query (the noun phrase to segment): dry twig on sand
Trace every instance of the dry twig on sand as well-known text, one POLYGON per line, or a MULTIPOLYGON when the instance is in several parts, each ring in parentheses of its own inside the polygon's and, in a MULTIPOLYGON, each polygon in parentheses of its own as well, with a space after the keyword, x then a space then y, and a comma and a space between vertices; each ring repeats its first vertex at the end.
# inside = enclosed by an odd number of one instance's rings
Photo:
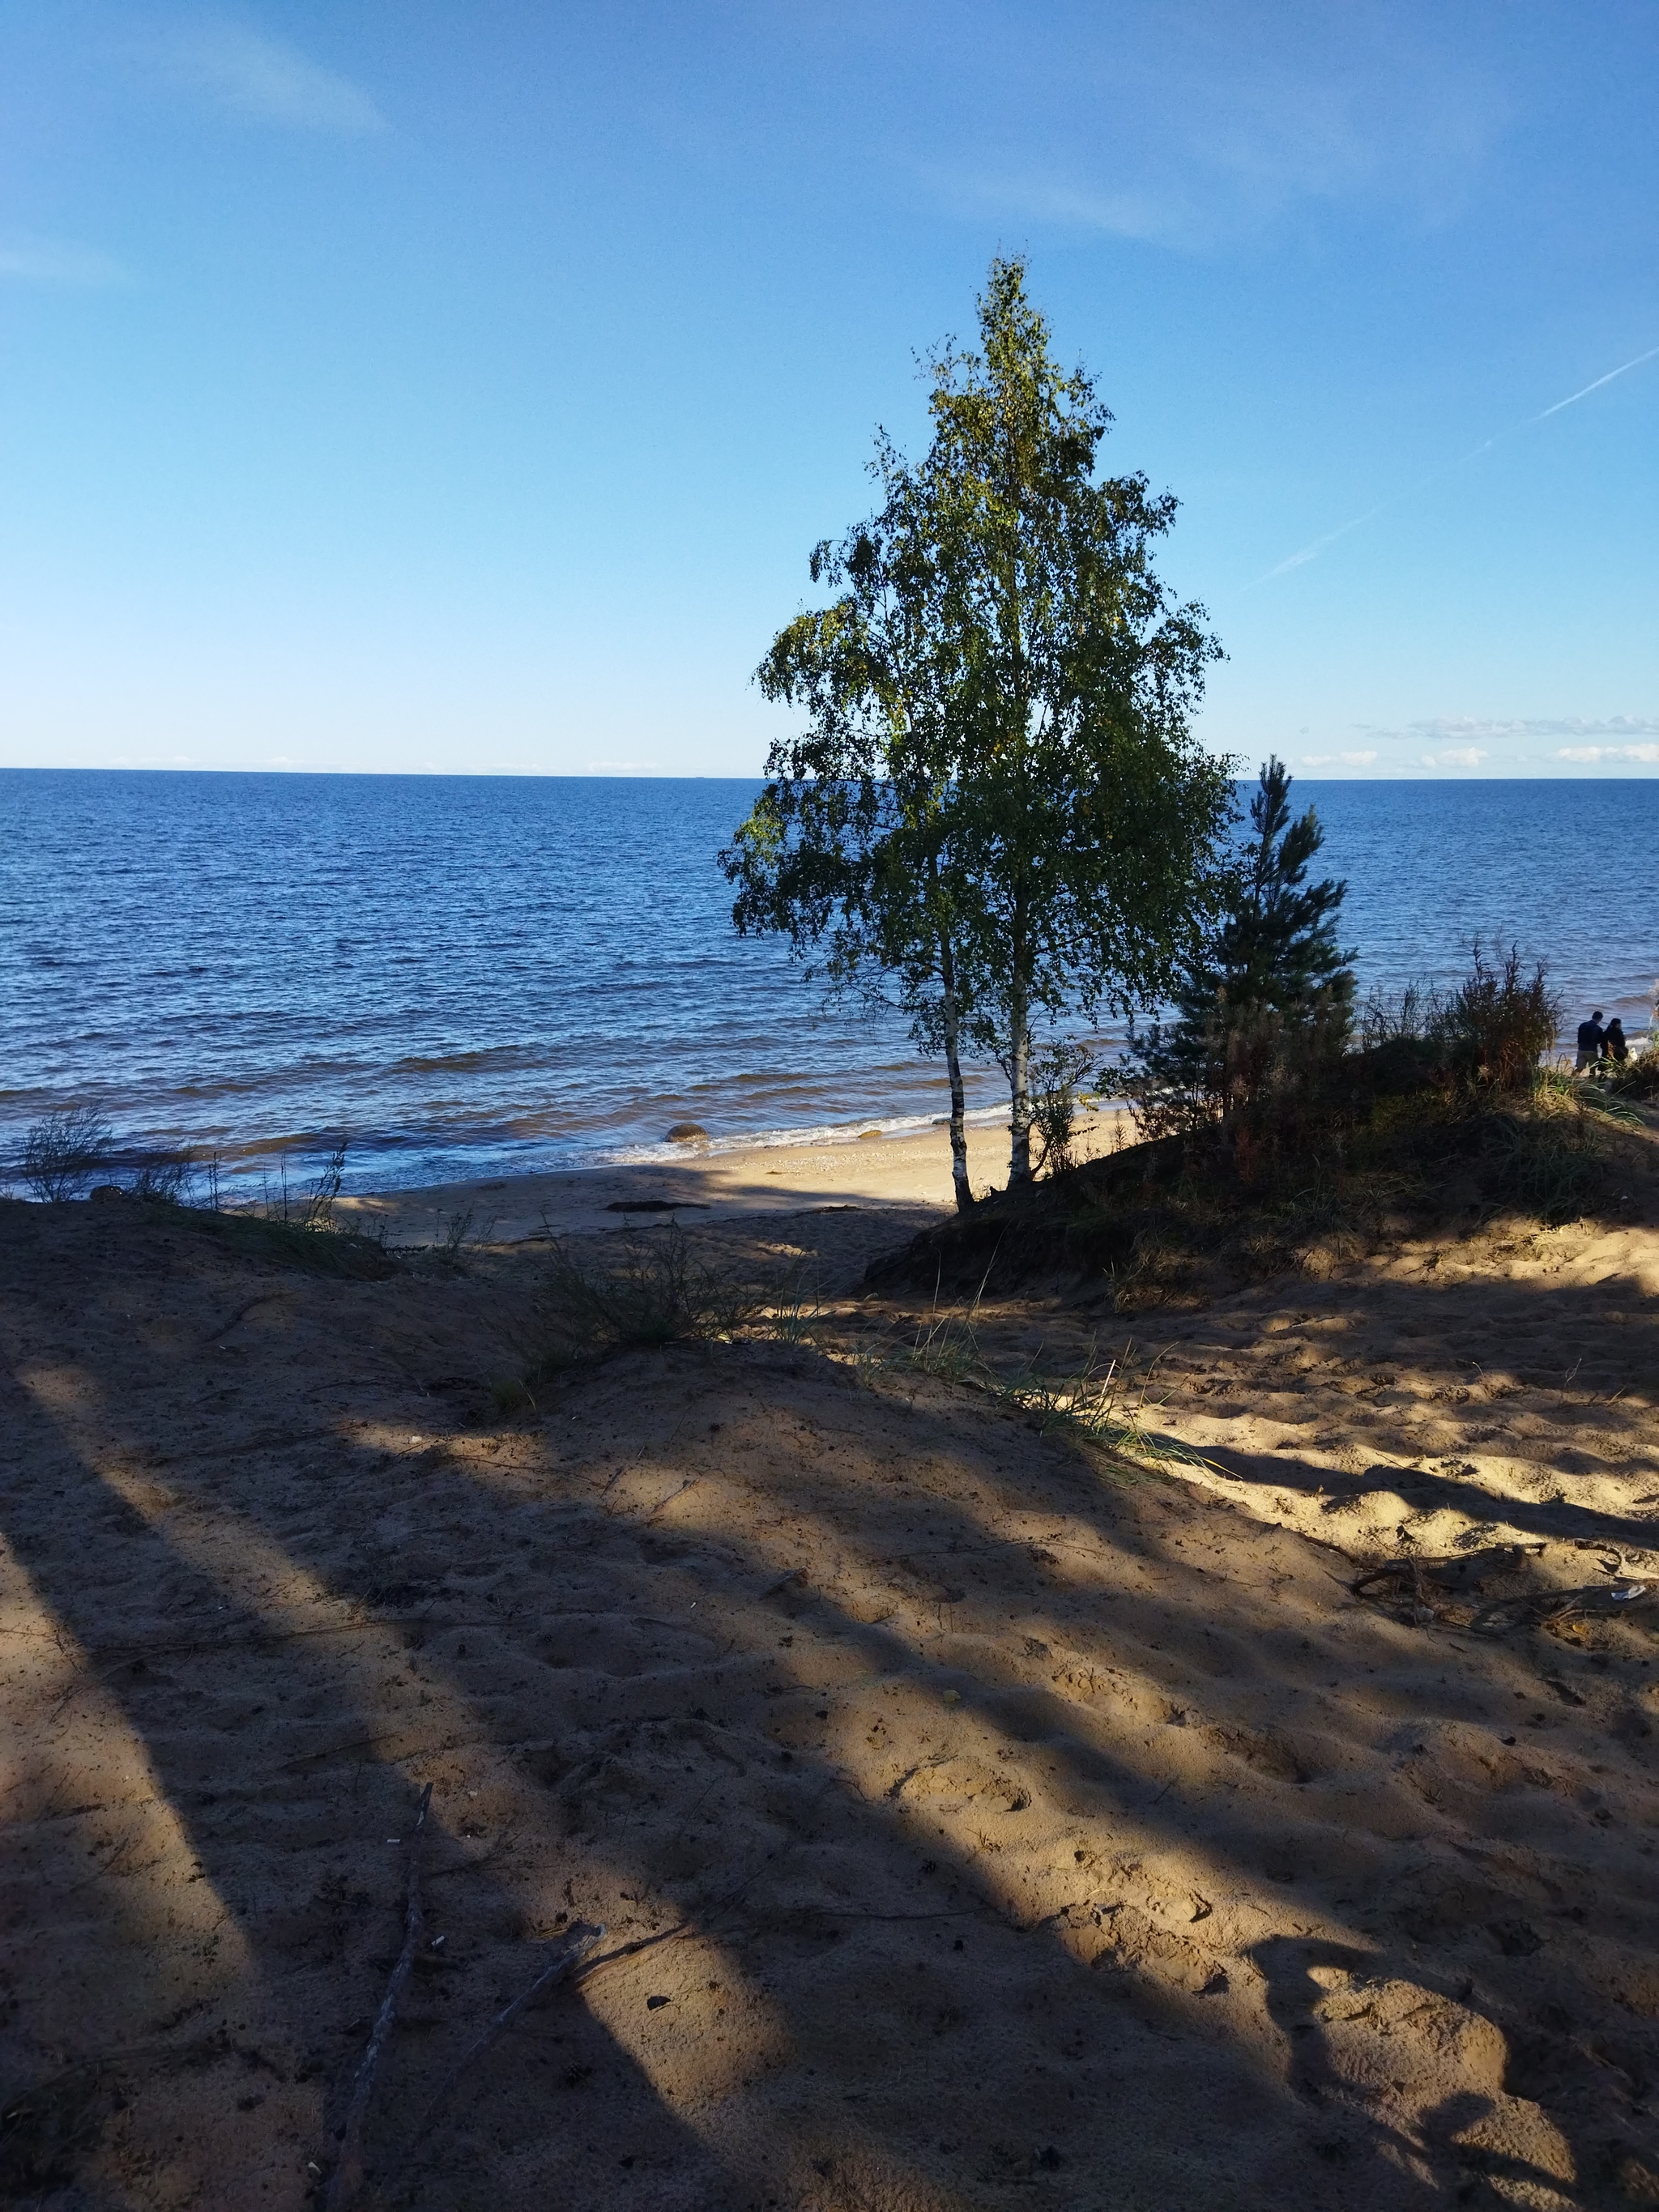
POLYGON ((325 2212, 342 2212, 356 2197, 363 2179, 362 2137, 378 2065, 392 2027, 399 1996, 411 1971, 423 1923, 420 1878, 419 1844, 434 1787, 427 1784, 408 1844, 404 1938, 356 2077, 338 2156, 324 2202, 325 2212))
POLYGON ((1538 1626, 1557 1632, 1589 1619, 1618 1618, 1649 1607, 1659 1588, 1652 1582, 1626 1581, 1607 1585, 1585 1586, 1533 1595, 1498 1599, 1483 1608, 1468 1625, 1474 1632, 1498 1635, 1521 1627, 1538 1626))
MULTIPOLYGON (((564 1933, 553 1956, 521 1993, 502 2009, 472 2043, 444 2079, 410 2140, 399 2172, 404 2170, 441 2118, 451 2095, 471 2067, 534 2000, 568 1977, 585 1976, 602 1966, 670 1942, 691 1931, 693 1923, 688 1920, 647 1937, 635 1940, 595 1959, 591 1951, 607 1932, 603 1924, 575 1923, 564 1933)), ((732 1900, 729 1895, 715 1911, 732 1900)))
MULTIPOLYGON (((1349 1585, 1357 1597, 1385 1603, 1390 1599, 1409 1599, 1412 1618, 1421 1626, 1437 1623, 1491 1636, 1536 1626, 1556 1632, 1589 1618, 1620 1618, 1640 1611, 1644 1617, 1659 1595, 1659 1583, 1626 1577, 1603 1584, 1563 1589, 1524 1587, 1524 1577, 1545 1547, 1540 1544, 1510 1544, 1445 1559, 1389 1560, 1365 1571, 1349 1585), (1492 1589, 1492 1583, 1523 1580, 1522 1589, 1492 1589)), ((1613 1574, 1621 1561, 1615 1550, 1607 1571, 1613 1574)))
POLYGON ((524 2010, 583 1962, 606 1932, 604 1924, 577 1923, 566 1931, 552 1957, 521 1993, 505 2007, 474 2040, 441 2084, 419 2131, 423 2136, 434 2123, 466 2071, 524 2010))

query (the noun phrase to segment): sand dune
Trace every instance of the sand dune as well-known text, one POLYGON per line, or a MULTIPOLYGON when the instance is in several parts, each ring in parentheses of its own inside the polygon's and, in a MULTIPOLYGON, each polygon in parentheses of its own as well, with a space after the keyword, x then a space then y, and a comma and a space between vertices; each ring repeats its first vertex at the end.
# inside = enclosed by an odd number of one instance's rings
MULTIPOLYGON (((523 1341, 536 1248, 479 1255, 471 1271, 341 1283, 255 1266, 122 1207, 4 1208, 8 2112, 1 2172, 12 2200, 61 2208, 313 2203, 400 1936, 405 1835, 426 1784, 428 1932, 370 2113, 367 2203, 949 2212, 1034 2200, 1082 2208, 1632 2204, 1657 2202, 1652 1644, 1642 1610, 1480 1634, 1457 1593, 1398 1579, 1355 1596, 1367 1563, 1464 1559, 1525 1542, 1528 1590, 1641 1582, 1659 1545, 1650 1229, 1419 1249, 1322 1282, 1284 1281, 1138 1334, 1166 1394, 1155 1419, 1209 1462, 1149 1473, 903 1364, 915 1316, 836 1296, 902 1212, 731 1213, 705 1233, 732 1264, 805 1255, 823 1271, 822 1339, 622 1355, 549 1390, 534 1416, 501 1424, 484 1389, 523 1341), (588 1969, 504 2032, 440 2104, 453 2065, 578 1921, 606 1929, 588 1969)), ((1110 1317, 1058 1298, 984 1311, 987 1351, 1071 1359, 1110 1317)))

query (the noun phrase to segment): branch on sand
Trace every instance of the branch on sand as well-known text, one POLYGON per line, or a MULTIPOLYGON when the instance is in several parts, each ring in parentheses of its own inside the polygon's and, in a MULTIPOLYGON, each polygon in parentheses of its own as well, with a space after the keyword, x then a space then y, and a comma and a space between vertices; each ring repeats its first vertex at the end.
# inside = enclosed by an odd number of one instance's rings
POLYGON ((494 2042, 538 1997, 545 1993, 583 1962, 606 1932, 605 1925, 577 1923, 566 1932, 553 1955, 523 1991, 501 2010, 471 2045, 440 2086, 418 2133, 424 2135, 434 2124, 465 2073, 494 2042))
POLYGON ((392 2027, 400 1996, 411 1970, 423 1924, 419 1860, 420 1841, 434 1787, 426 1784, 406 1850, 407 1869, 404 1937, 355 2081, 338 2158, 325 2197, 325 2212, 343 2212, 356 2197, 363 2181, 362 2138, 378 2066, 392 2027))

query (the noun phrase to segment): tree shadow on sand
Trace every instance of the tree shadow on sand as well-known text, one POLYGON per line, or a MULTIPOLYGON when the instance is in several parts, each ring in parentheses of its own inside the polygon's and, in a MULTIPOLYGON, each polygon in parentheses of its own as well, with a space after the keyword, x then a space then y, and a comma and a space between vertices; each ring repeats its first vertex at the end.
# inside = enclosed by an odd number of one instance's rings
MULTIPOLYGON (((1549 2171, 1481 2128, 1535 2098, 1580 2173, 1597 2177, 1638 2137, 1620 2084, 1653 2064, 1645 2027, 1608 2019, 1607 1975, 1637 1973, 1648 1917, 1626 1864, 1562 1795, 1579 1768, 1559 1751, 1549 1783, 1473 1783, 1466 1741, 1482 1699, 1508 1719, 1522 1665, 1495 1649, 1437 1685, 1416 1637, 1354 1605, 1312 1548, 1164 1482, 1115 1482, 1079 1449, 923 1380, 899 1398, 806 1352, 753 1349, 621 1360, 567 1392, 546 1426, 489 1449, 428 1405, 373 1432, 181 1457, 148 1504, 134 1475, 161 1398, 34 1416, 38 1498, 8 1500, 9 1534, 46 1607, 87 1646, 152 1764, 332 2116, 396 1940, 395 1836, 420 1783, 434 1780, 447 1837, 432 1879, 459 1966, 393 2051, 370 2136, 374 2172, 398 2199, 437 2207, 569 2200, 683 2207, 979 2204, 1016 2185, 1070 2201, 1413 2205, 1472 2180, 1549 2171), (435 2084, 564 1916, 647 1934, 688 1918, 689 1936, 506 2037, 439 2132, 405 2159, 435 2084), (1323 1970, 1409 1993, 1479 2050, 1453 2089, 1418 2070, 1371 2096, 1346 2071, 1323 1970), (136 1589, 207 1635, 134 1671, 112 1623, 136 1589), (361 1651, 270 1633, 293 1587, 368 1624, 361 1651), (1492 1926, 1544 1923, 1536 1950, 1504 1952, 1492 1926), (234 1790, 203 1776, 212 1759, 246 1761, 234 1790)), ((318 1292, 339 1321, 305 1386, 325 1406, 360 1370, 347 1320, 368 1293, 318 1292)), ((246 1370, 276 1391, 288 1353, 276 1325, 246 1370)), ((112 1949, 128 1941, 118 1887, 99 1896, 112 1949)))

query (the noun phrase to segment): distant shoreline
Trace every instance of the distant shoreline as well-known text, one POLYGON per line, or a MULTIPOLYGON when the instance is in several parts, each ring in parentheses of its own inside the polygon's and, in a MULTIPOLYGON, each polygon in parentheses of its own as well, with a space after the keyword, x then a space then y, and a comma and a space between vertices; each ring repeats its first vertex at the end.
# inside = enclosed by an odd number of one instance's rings
MULTIPOLYGON (((759 787, 766 781, 759 769, 745 774, 704 772, 608 773, 536 768, 475 770, 296 767, 277 768, 112 763, 96 765, 79 763, 0 763, 0 775, 137 775, 149 778, 244 777, 248 779, 430 782, 443 781, 514 784, 535 781, 628 785, 713 783, 759 787)), ((1567 773, 1524 776, 1453 770, 1432 775, 1376 776, 1322 774, 1303 767, 1296 771, 1296 786, 1307 784, 1438 788, 1449 784, 1513 785, 1645 785, 1659 781, 1659 769, 1650 775, 1567 773)), ((1243 786, 1255 782, 1254 769, 1234 779, 1243 786)))

